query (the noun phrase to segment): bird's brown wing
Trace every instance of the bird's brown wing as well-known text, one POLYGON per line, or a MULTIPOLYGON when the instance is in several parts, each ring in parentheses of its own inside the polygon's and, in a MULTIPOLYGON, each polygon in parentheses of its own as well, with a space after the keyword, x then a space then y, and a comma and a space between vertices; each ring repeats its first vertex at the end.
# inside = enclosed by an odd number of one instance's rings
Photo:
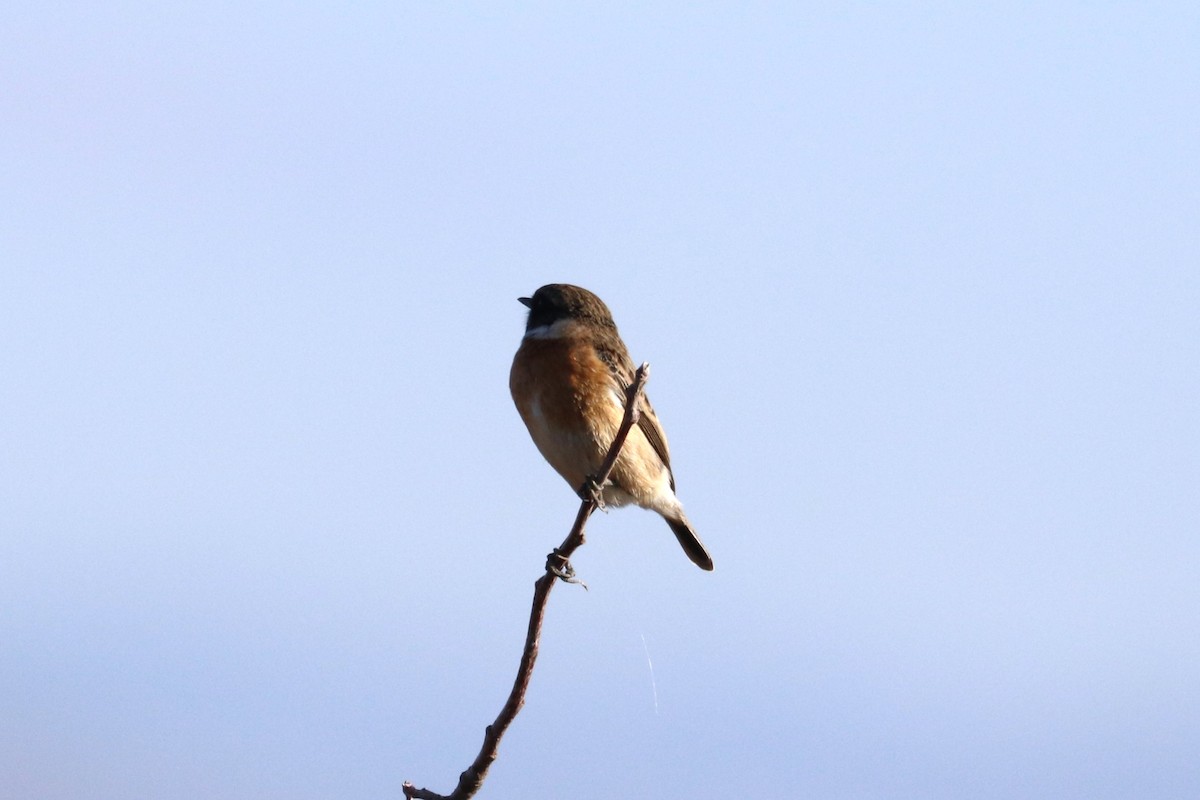
MULTIPOLYGON (((675 488, 674 478, 671 470, 669 451, 665 435, 651 404, 643 391, 642 395, 637 425, 667 469, 670 476, 670 486, 673 492, 675 488)), ((609 368, 614 381, 619 388, 623 401, 635 377, 635 368, 627 352, 606 347, 597 347, 597 353, 600 358, 609 368)))
POLYGON ((656 415, 644 393, 641 399, 642 403, 637 424, 662 461, 668 472, 671 490, 675 491, 675 483, 670 464, 669 452, 665 436, 659 423, 656 415))

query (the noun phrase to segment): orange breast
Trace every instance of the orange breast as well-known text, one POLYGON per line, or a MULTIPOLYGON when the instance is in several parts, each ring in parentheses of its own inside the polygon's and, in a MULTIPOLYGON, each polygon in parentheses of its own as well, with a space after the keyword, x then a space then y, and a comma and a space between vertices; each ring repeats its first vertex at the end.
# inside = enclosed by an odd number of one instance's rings
POLYGON ((510 375, 510 389, 519 412, 540 452, 562 477, 577 491, 587 477, 597 471, 621 420, 622 408, 614 392, 615 385, 608 368, 596 355, 589 343, 575 337, 566 336, 556 338, 524 340, 514 359, 510 375))

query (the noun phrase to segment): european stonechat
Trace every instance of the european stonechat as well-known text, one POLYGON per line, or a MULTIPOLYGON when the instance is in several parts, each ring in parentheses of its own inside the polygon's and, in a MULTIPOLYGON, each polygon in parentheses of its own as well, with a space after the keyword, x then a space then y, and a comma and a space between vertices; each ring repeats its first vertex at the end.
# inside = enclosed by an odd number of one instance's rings
MULTIPOLYGON (((578 492, 586 492, 585 485, 599 470, 624 416, 627 391, 636 371, 608 308, 596 295, 578 286, 551 283, 538 289, 531 298, 518 298, 529 310, 525 333, 510 370, 510 388, 515 404, 539 451, 554 469, 578 492)), ((655 413, 643 393, 638 423, 630 432, 607 484, 599 489, 605 505, 622 506, 633 503, 656 512, 665 519, 689 558, 703 570, 713 570, 712 558, 692 528, 676 495, 666 438, 655 413)))

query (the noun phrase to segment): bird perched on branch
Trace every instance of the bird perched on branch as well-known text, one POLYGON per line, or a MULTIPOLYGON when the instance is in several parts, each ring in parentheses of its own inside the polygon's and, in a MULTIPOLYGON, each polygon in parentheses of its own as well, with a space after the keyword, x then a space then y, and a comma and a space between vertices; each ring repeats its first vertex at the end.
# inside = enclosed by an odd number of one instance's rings
POLYGON ((712 558, 692 528, 676 495, 666 437, 648 400, 641 395, 638 421, 624 444, 608 482, 603 487, 589 487, 590 479, 597 474, 624 416, 627 391, 636 371, 607 306, 594 293, 570 284, 549 284, 538 289, 531 297, 518 298, 529 310, 525 333, 510 371, 510 390, 518 410, 536 446, 553 468, 584 498, 595 488, 602 503, 618 507, 633 503, 663 516, 690 559, 702 569, 713 570, 712 558))

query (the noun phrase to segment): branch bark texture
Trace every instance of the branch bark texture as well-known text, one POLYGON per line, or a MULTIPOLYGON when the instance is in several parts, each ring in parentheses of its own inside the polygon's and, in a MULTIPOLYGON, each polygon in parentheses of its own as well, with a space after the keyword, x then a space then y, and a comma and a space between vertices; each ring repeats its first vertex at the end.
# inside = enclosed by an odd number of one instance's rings
MULTIPOLYGON (((587 487, 581 487, 581 494, 585 495, 569 533, 560 546, 547 557, 545 573, 535 581, 532 605, 524 649, 512 690, 495 721, 486 727, 481 750, 469 767, 460 774, 458 784, 450 794, 444 795, 404 782, 403 791, 407 800, 465 800, 474 796, 482 786, 488 770, 497 757, 499 742, 523 705, 538 653, 542 626, 549 595, 557 580, 565 577, 563 568, 568 568, 568 559, 585 541, 584 528, 591 515, 598 507, 598 493, 589 492, 587 487)), ((636 372, 633 382, 627 389, 625 415, 599 472, 594 478, 596 487, 601 487, 607 482, 623 446, 639 415, 639 398, 649 377, 649 363, 643 363, 636 372)))

